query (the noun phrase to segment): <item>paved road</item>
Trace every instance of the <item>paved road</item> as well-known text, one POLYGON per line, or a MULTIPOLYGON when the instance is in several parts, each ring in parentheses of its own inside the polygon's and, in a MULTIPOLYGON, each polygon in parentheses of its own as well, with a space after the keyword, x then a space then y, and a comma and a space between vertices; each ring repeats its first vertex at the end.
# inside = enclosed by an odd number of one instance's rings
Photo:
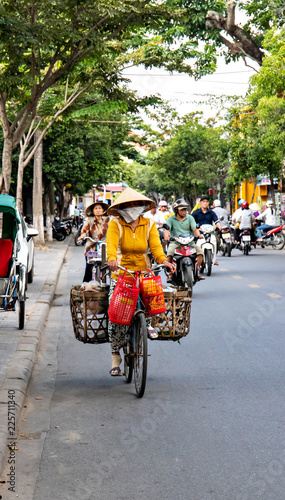
POLYGON ((135 397, 134 386, 125 384, 123 377, 109 377, 110 345, 92 346, 81 345, 73 336, 69 307, 69 290, 71 285, 81 281, 84 266, 81 248, 71 247, 60 277, 57 293, 43 340, 26 407, 20 423, 17 459, 17 492, 20 499, 35 500, 73 499, 90 500, 141 500, 145 499, 182 500, 283 500, 285 485, 285 404, 284 400, 285 364, 284 310, 285 253, 258 249, 247 257, 235 250, 231 258, 219 258, 220 266, 214 269, 213 275, 195 286, 192 311, 190 334, 179 343, 150 341, 149 369, 145 397, 140 400, 135 397))

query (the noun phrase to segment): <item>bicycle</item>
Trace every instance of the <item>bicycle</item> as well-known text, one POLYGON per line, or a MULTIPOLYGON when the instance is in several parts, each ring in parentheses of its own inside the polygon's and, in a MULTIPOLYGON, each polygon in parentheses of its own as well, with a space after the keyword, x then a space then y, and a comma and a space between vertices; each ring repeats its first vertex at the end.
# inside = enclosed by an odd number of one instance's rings
MULTIPOLYGON (((124 374, 126 383, 131 383, 134 372, 134 379, 136 394, 139 398, 143 397, 145 390, 147 374, 147 360, 148 356, 147 337, 146 312, 142 301, 139 295, 139 297, 131 326, 128 328, 126 345, 123 347, 124 355, 124 374)), ((118 268, 131 274, 134 275, 136 271, 131 271, 119 265, 118 268)), ((157 272, 165 266, 161 265, 155 267, 155 272, 157 272)), ((107 268, 107 266, 103 266, 102 271, 107 268)), ((141 271, 139 272, 143 274, 145 272, 141 271)))
POLYGON ((88 264, 92 264, 92 281, 96 281, 100 282, 101 276, 102 266, 104 266, 106 262, 106 242, 99 240, 100 241, 95 241, 95 240, 88 236, 85 238, 88 239, 94 243, 96 244, 95 250, 93 251, 89 250, 86 255, 88 264))

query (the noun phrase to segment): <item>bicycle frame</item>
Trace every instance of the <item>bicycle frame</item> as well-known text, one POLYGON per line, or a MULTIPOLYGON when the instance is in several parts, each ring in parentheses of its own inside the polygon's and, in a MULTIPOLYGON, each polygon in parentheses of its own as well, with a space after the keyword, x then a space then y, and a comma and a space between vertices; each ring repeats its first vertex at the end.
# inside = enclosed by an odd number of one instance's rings
POLYGON ((87 251, 86 258, 87 256, 87 263, 92 265, 92 280, 95 281, 100 281, 101 275, 101 269, 102 263, 104 266, 106 259, 106 242, 101 240, 97 241, 96 241, 89 237, 86 237, 90 240, 96 244, 95 249, 94 251, 91 250, 87 251))

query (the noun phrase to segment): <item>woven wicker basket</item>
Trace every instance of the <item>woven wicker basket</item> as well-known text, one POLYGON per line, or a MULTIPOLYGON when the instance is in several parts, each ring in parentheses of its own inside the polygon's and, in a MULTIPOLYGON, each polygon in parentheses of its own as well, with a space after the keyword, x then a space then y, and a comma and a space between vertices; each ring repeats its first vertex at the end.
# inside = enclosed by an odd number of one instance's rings
POLYGON ((180 339, 188 334, 190 329, 191 298, 191 290, 179 288, 172 291, 164 291, 166 310, 165 312, 152 317, 152 326, 157 329, 159 336, 157 340, 171 340, 175 341, 180 339))
POLYGON ((76 285, 71 288, 70 293, 70 307, 72 318, 74 333, 76 339, 82 342, 96 344, 109 342, 108 333, 108 298, 109 286, 101 292, 85 291, 80 291, 80 285, 76 285))

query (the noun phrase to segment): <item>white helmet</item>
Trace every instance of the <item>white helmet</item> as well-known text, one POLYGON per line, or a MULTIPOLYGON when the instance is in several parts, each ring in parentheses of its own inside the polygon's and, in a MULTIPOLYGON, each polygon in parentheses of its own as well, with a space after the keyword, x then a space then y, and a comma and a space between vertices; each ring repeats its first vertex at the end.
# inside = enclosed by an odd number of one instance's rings
POLYGON ((162 206, 166 206, 167 208, 167 202, 165 200, 161 200, 159 203, 160 208, 162 206))
POLYGON ((273 202, 270 200, 269 199, 266 203, 267 208, 268 207, 273 206, 273 202))
POLYGON ((215 208, 218 207, 222 206, 221 205, 221 203, 219 199, 215 199, 213 202, 215 208))

